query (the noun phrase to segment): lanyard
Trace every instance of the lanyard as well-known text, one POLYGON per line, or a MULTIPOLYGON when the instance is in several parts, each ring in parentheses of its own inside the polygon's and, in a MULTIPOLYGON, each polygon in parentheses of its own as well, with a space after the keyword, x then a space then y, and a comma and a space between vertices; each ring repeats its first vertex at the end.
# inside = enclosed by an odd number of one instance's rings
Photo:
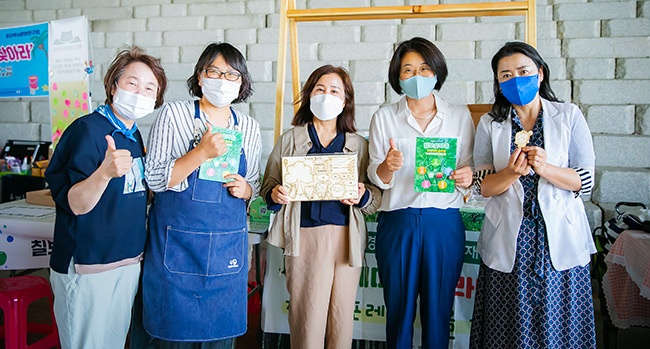
MULTIPOLYGON (((194 119, 194 129, 192 146, 194 147, 198 146, 202 135, 199 129, 202 123, 200 117, 200 111, 199 100, 195 100, 194 103, 195 108, 194 119)), ((239 129, 238 119, 236 114, 231 106, 230 111, 232 116, 234 120, 234 129, 237 130, 239 129)), ((212 125, 208 119, 206 118, 207 122, 212 125)))

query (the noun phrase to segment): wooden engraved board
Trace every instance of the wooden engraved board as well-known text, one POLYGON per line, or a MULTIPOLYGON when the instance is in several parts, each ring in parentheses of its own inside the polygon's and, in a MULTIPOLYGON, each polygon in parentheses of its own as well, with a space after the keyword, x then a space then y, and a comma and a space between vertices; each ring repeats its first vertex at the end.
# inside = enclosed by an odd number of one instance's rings
POLYGON ((309 201, 336 200, 357 198, 358 194, 357 160, 356 154, 334 154, 332 155, 294 156, 282 158, 282 182, 288 193, 289 201, 309 201))

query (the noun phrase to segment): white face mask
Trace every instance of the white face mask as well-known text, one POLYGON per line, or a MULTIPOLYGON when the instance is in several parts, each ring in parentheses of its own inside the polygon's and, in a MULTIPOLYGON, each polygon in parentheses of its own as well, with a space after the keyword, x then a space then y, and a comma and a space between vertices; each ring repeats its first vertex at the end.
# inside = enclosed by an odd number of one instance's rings
POLYGON ((217 107, 221 108, 227 106, 239 96, 239 92, 241 85, 240 83, 230 81, 223 79, 202 78, 202 93, 210 103, 217 107))
POLYGON ((129 91, 123 90, 116 86, 116 91, 113 97, 113 103, 112 105, 117 114, 129 120, 137 120, 152 113, 155 107, 156 99, 139 94, 134 93, 129 91))
POLYGON ((331 120, 337 117, 343 110, 344 105, 344 101, 339 98, 329 94, 320 94, 314 96, 310 98, 310 109, 314 115, 320 120, 325 121, 331 120))

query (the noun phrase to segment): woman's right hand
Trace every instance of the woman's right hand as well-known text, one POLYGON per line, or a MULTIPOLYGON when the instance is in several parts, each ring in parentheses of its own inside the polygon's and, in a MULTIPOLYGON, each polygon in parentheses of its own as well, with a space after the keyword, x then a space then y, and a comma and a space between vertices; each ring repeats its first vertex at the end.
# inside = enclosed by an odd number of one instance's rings
POLYGON ((206 123, 207 129, 205 133, 204 133, 200 142, 197 146, 197 149, 203 154, 206 159, 211 159, 223 155, 227 150, 227 146, 222 134, 218 132, 212 133, 212 126, 206 123))
POLYGON ((528 163, 527 156, 525 152, 521 148, 517 147, 514 152, 510 155, 508 163, 508 168, 511 174, 515 174, 519 176, 528 175, 530 172, 531 167, 528 163))
POLYGON ((397 171, 402 168, 403 162, 403 155, 401 151, 399 151, 397 147, 393 138, 389 138, 389 143, 390 147, 386 155, 384 162, 385 166, 388 171, 393 172, 397 171))
POLYGON ((287 197, 287 191, 282 185, 278 184, 272 189, 271 195, 271 199, 276 203, 285 205, 289 203, 289 201, 287 197))

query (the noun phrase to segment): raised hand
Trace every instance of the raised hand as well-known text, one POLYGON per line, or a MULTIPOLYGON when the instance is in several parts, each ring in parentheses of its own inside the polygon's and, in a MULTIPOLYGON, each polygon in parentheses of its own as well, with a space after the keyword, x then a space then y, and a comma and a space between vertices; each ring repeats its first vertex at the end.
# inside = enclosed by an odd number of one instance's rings
POLYGON ((106 135, 105 138, 107 142, 107 148, 104 159, 100 167, 105 175, 109 178, 121 177, 130 171, 132 164, 132 157, 130 151, 125 149, 116 149, 115 142, 111 135, 106 135))
POLYGON ((222 134, 218 132, 212 134, 212 126, 206 123, 207 129, 203 135, 201 140, 197 147, 204 155, 207 158, 214 158, 223 155, 227 150, 227 146, 222 134))
POLYGON ((396 146, 394 138, 390 138, 389 143, 390 147, 386 155, 384 162, 388 171, 393 172, 397 171, 402 168, 403 162, 403 156, 402 152, 398 150, 397 146, 396 146))

